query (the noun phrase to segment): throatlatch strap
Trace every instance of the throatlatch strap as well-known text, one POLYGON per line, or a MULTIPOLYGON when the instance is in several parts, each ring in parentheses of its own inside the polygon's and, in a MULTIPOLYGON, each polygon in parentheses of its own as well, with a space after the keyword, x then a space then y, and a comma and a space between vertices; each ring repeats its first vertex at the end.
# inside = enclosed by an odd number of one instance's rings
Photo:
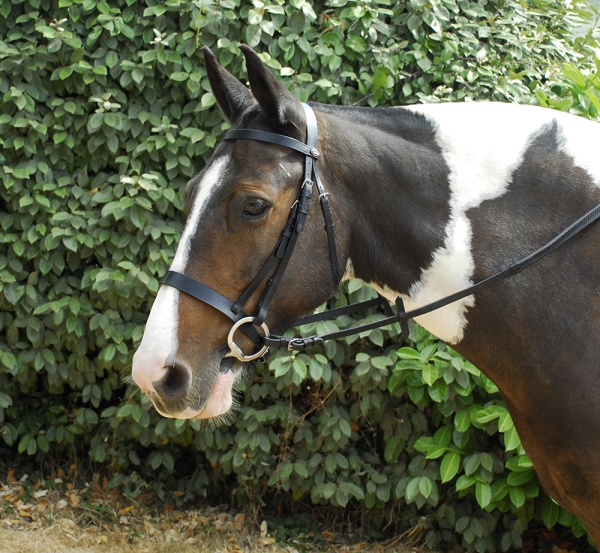
POLYGON ((313 176, 319 195, 321 208, 325 222, 325 229, 327 234, 333 282, 336 288, 341 278, 339 267, 335 234, 335 227, 332 214, 329 194, 325 189, 320 179, 317 168, 316 161, 319 155, 317 148, 318 142, 318 128, 315 112, 306 104, 302 104, 306 116, 307 134, 307 144, 315 148, 312 152, 317 154, 311 168, 311 175, 306 177, 307 179, 313 176))

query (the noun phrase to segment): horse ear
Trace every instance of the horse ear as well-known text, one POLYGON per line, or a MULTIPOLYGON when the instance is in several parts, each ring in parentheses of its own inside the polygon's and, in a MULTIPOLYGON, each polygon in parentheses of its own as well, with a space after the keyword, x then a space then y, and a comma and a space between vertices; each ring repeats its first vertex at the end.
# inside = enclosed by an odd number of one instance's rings
POLYGON ((252 93, 267 116, 276 125, 284 128, 295 127, 304 137, 306 118, 301 103, 285 88, 267 68, 254 50, 246 45, 241 45, 241 49, 246 59, 248 77, 252 93))
POLYGON ((256 101, 250 91, 238 80, 222 67, 213 53, 208 47, 203 47, 202 50, 205 57, 207 73, 211 87, 218 104, 226 118, 230 121, 233 121, 253 105, 255 105, 256 101))

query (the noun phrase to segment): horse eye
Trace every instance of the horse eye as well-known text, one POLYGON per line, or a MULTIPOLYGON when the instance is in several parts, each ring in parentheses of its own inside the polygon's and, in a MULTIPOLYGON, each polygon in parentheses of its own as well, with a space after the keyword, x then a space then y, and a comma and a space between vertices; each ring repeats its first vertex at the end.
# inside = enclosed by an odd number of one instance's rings
POLYGON ((243 215, 250 218, 257 218, 265 214, 269 206, 266 202, 258 198, 253 198, 248 201, 244 207, 243 215))

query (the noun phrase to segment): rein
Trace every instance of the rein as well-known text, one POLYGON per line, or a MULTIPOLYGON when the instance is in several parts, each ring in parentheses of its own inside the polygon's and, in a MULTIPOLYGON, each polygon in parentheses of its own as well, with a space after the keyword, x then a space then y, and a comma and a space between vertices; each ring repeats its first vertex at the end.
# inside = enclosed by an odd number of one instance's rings
POLYGON ((546 244, 531 254, 493 275, 467 288, 419 308, 409 311, 405 311, 404 302, 399 295, 395 301, 397 310, 395 314, 386 299, 382 297, 312 315, 299 319, 291 327, 295 327, 368 309, 374 307, 383 306, 388 316, 377 321, 322 335, 300 338, 294 338, 266 336, 263 342, 272 348, 283 348, 300 351, 319 345, 328 340, 345 337, 379 328, 396 323, 400 323, 402 334, 409 336, 408 321, 425 314, 432 312, 480 291, 505 279, 513 276, 533 265, 600 218, 600 205, 597 205, 546 244))
POLYGON ((409 335, 408 321, 441 308, 515 275, 534 264, 600 218, 600 205, 595 207, 564 230, 549 242, 531 254, 491 276, 467 288, 424 306, 407 312, 400 296, 395 299, 396 311, 392 309, 392 304, 382 297, 300 318, 293 323, 295 327, 381 306, 387 316, 377 321, 322 335, 299 338, 271 335, 265 321, 269 307, 290 260, 298 238, 304 228, 315 184, 318 192, 328 240, 333 282, 336 288, 341 278, 335 238, 335 230, 329 197, 318 175, 316 163, 320 155, 317 147, 318 135, 317 122, 313 110, 306 104, 302 104, 307 118, 307 138, 305 143, 284 135, 249 129, 232 129, 225 133, 223 140, 247 139, 276 144, 296 151, 304 155, 304 179, 296 201, 293 205, 287 222, 276 247, 248 287, 234 303, 211 288, 185 275, 172 271, 168 271, 161 284, 170 285, 211 306, 229 318, 234 323, 228 335, 229 352, 225 357, 235 357, 244 363, 264 357, 270 348, 285 348, 291 351, 302 351, 321 344, 327 340, 341 338, 398 323, 404 336, 409 335), (234 339, 238 329, 248 336, 257 347, 257 352, 251 355, 245 355, 234 339), (248 315, 242 310, 245 304, 271 273, 253 316, 248 315))

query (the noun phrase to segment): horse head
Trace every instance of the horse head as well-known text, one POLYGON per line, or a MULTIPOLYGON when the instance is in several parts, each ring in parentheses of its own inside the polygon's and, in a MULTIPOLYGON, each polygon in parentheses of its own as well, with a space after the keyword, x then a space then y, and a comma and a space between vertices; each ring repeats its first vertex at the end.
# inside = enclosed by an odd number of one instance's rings
MULTIPOLYGON (((316 209, 306 219, 302 234, 283 274, 277 276, 277 289, 266 313, 248 323, 235 323, 241 317, 230 314, 173 286, 161 285, 149 316, 142 341, 133 358, 132 378, 149 397, 163 416, 179 418, 212 418, 226 413, 232 407, 232 387, 243 375, 247 360, 253 358, 265 329, 281 333, 299 316, 313 310, 334 293, 339 277, 333 279, 328 240, 316 209), (235 325, 235 345, 231 346, 232 319, 235 325)), ((242 315, 255 313, 278 266, 264 265, 278 248, 291 213, 299 200, 299 191, 305 181, 304 155, 286 146, 254 140, 223 140, 217 147, 203 171, 188 183, 185 193, 187 220, 170 271, 207 288, 209 294, 230 306, 243 296, 242 315), (263 278, 257 283, 255 277, 262 271, 263 278)), ((248 129, 291 138, 303 143, 306 139, 307 116, 301 103, 279 83, 251 48, 243 46, 251 91, 222 67, 208 48, 204 48, 209 81, 219 107, 235 129, 248 129)))

